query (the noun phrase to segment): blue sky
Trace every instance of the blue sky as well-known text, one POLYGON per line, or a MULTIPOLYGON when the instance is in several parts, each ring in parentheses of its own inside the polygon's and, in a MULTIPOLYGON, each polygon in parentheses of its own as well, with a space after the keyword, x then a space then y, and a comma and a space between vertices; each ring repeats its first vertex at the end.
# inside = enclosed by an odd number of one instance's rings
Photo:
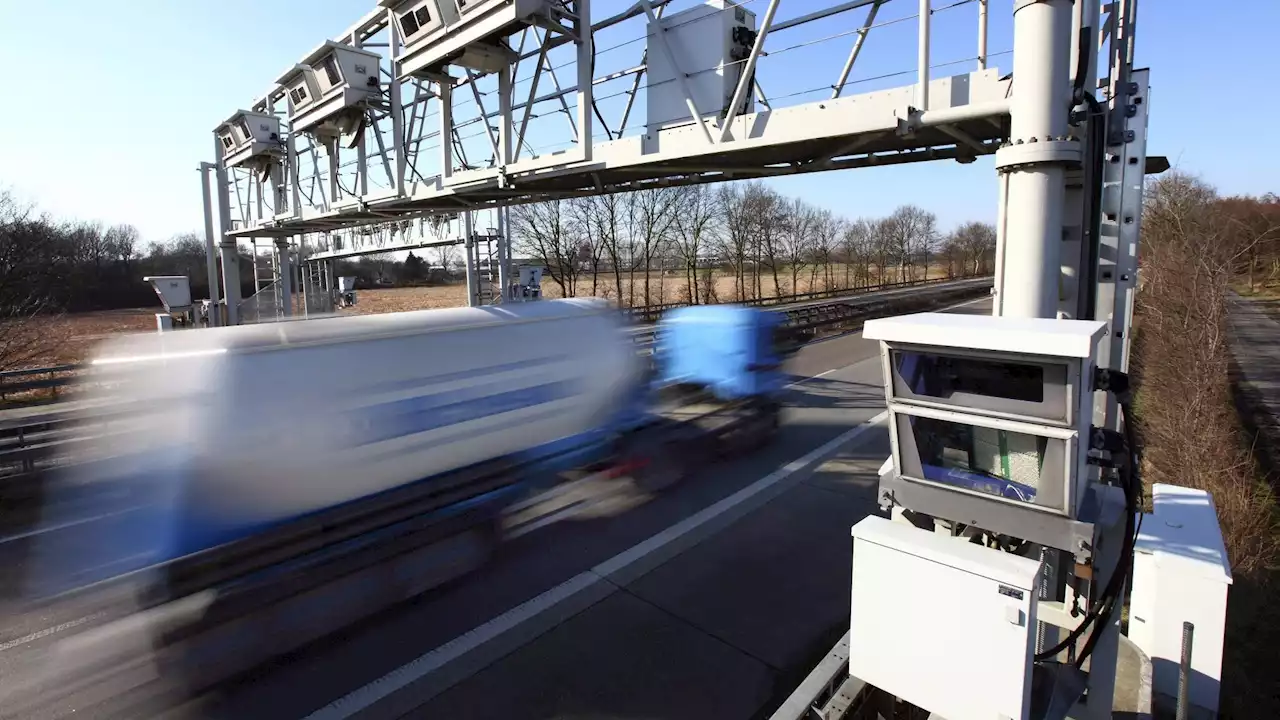
MULTIPOLYGON (((0 27, 7 29, 0 60, 9 73, 7 112, 0 114, 0 186, 60 217, 133 223, 150 242, 202 227, 197 164, 212 159, 212 128, 238 108, 248 106, 276 76, 329 36, 337 35, 375 5, 371 0, 0 0, 0 27)), ((1280 23, 1280 1, 1248 0, 1208 5, 1183 0, 1141 2, 1137 62, 1153 69, 1151 152, 1168 155, 1177 167, 1203 175, 1225 193, 1257 193, 1279 190, 1280 144, 1236 141, 1280 113, 1278 94, 1262 89, 1264 75, 1280 65, 1280 51, 1272 35, 1280 23)), ((993 220, 996 212, 995 176, 990 159, 969 165, 943 162, 802 176, 773 181, 778 188, 849 216, 885 214, 901 203, 913 202, 936 212, 944 229, 970 219, 993 220)), ((768 49, 803 46, 765 59, 759 72, 766 94, 776 98, 831 84, 853 39, 847 36, 815 42, 857 27, 866 11, 859 10, 772 37, 768 49)), ((914 21, 873 29, 853 77, 857 79, 908 71, 915 66, 914 21)), ((938 13, 932 47, 933 63, 965 60, 974 54, 975 3, 938 13)), ((1011 47, 1011 0, 991 0, 991 54, 1011 47)), ((643 42, 616 49, 598 62, 597 72, 637 63, 643 42)), ((832 4, 815 0, 782 0, 779 21, 832 4)), ((915 13, 916 2, 893 0, 880 11, 880 23, 915 13)), ((912 83, 908 73, 849 87, 847 94, 912 83)), ((596 18, 608 15, 632 0, 594 0, 596 18)), ((822 91, 775 102, 778 106, 820 99, 822 91)), ((1007 53, 991 61, 1005 73, 1012 67, 1007 53)), ((634 21, 618 31, 634 38, 641 26, 634 21)), ((971 70, 974 64, 961 62, 938 74, 971 70)), ((631 38, 620 36, 597 44, 601 50, 631 38)), ((750 0, 755 12, 762 15, 766 0, 750 0)), ((955 0, 934 0, 935 9, 950 6, 955 0)))

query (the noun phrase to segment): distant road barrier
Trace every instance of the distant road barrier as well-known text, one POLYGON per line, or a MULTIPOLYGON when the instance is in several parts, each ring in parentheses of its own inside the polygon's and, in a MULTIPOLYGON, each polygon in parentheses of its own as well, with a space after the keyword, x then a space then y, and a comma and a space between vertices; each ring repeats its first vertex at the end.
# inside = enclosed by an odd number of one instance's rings
MULTIPOLYGON (((777 310, 788 314, 785 326, 792 333, 794 342, 801 344, 825 331, 848 329, 850 324, 897 310, 910 311, 932 307, 953 297, 968 294, 988 285, 979 278, 954 278, 924 282, 890 284, 863 289, 857 294, 826 302, 792 301, 788 303, 757 303, 763 305, 788 305, 777 310), (938 286, 936 291, 920 297, 897 293, 875 298, 874 293, 919 285, 938 286)), ((76 412, 54 405, 46 412, 36 411, 26 417, 0 420, 0 488, 13 488, 12 481, 21 478, 33 479, 69 448, 99 437, 112 420, 129 418, 135 409, 129 404, 116 401, 94 412, 94 429, 88 428, 76 412)), ((65 365, 0 373, 0 388, 7 384, 7 392, 18 392, 18 388, 26 389, 53 388, 74 382, 85 365, 65 365)), ((643 325, 629 329, 640 354, 651 354, 654 340, 654 327, 643 325)))
MULTIPOLYGON (((880 284, 862 287, 825 290, 756 299, 726 304, 737 304, 758 307, 767 307, 793 304, 826 299, 835 299, 880 291, 911 287, 932 285, 992 277, 991 275, 966 275, 960 276, 924 279, 880 284)), ((667 310, 688 306, 692 304, 687 302, 657 304, 625 309, 624 312, 637 318, 655 322, 661 313, 667 310)))
POLYGON ((7 400, 13 395, 32 391, 49 389, 56 398, 59 389, 74 382, 79 373, 83 369, 82 365, 69 364, 47 367, 23 369, 0 372, 0 399, 7 400))

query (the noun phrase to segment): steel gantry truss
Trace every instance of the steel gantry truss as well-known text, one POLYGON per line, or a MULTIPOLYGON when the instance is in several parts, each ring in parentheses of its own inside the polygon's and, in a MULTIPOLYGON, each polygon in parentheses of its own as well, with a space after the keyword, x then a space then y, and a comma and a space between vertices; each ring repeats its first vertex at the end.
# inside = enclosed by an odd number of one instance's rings
MULTIPOLYGON (((224 255, 249 238, 271 238, 312 263, 343 256, 465 242, 468 215, 490 209, 499 244, 505 245, 505 207, 523 203, 634 190, 659 185, 702 183, 944 159, 966 162, 993 153, 1009 134, 1011 82, 988 64, 987 0, 948 2, 884 0, 784 4, 779 0, 713 1, 710 16, 751 15, 755 32, 745 33, 733 59, 703 63, 679 30, 715 17, 688 18, 691 1, 641 0, 591 24, 591 0, 529 0, 463 3, 460 21, 425 44, 407 30, 402 17, 419 5, 457 0, 383 0, 373 11, 286 73, 245 114, 279 119, 276 137, 265 162, 231 163, 227 145, 215 141, 224 255), (343 71, 346 94, 333 102, 348 103, 335 121, 315 125, 313 107, 300 112, 294 75, 305 71, 321 78, 311 89, 325 91, 326 54, 336 48, 356 59, 331 63, 334 68, 366 70, 357 89, 343 71), (854 72, 877 32, 915 35, 919 53, 896 58, 895 72, 856 79, 854 72), (944 20, 974 30, 976 55, 930 66, 930 38, 933 25, 944 20), (824 59, 831 75, 815 82, 822 65, 806 62, 802 75, 786 64, 805 48, 843 46, 824 59), (726 84, 724 108, 708 103, 704 84, 711 76, 726 84), (876 89, 853 95, 854 83, 876 89), (428 215, 453 219, 423 223, 428 215), (939 66, 957 74, 938 77, 939 66)), ((511 257, 507 247, 478 251, 476 256, 511 257)), ((237 302, 238 290, 227 283, 227 304, 237 302)))

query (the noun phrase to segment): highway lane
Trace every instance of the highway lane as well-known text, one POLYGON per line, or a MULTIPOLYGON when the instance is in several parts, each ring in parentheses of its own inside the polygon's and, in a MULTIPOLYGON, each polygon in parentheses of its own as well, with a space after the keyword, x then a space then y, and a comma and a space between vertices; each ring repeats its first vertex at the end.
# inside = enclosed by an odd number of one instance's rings
MULTIPOLYGON (((763 476, 874 418, 883 408, 875 344, 854 333, 813 343, 802 349, 788 368, 796 375, 778 442, 758 452, 714 467, 682 485, 652 498, 625 486, 605 488, 604 499, 581 516, 568 518, 507 543, 493 563, 463 580, 309 648, 167 714, 171 717, 301 717, 350 695, 357 710, 379 680, 411 663, 441 647, 457 651, 434 669, 389 696, 406 712, 425 701, 441 704, 441 716, 539 716, 539 712, 511 711, 550 687, 559 687, 557 704, 593 696, 591 688, 612 687, 620 694, 600 699, 604 709, 627 704, 626 697, 665 696, 650 684, 711 673, 697 684, 705 688, 736 675, 723 670, 742 665, 762 695, 806 655, 814 627, 832 625, 847 608, 847 582, 834 582, 809 566, 845 563, 848 526, 870 510, 875 470, 887 452, 882 429, 864 435, 847 474, 827 473, 838 488, 793 489, 769 504, 767 518, 740 522, 663 563, 663 553, 652 554, 609 581, 551 607, 536 599, 743 491, 763 476), (771 573, 762 565, 744 569, 743 577, 775 579, 799 605, 774 617, 765 628, 752 628, 750 604, 736 594, 689 583, 689 577, 714 577, 704 569, 681 570, 681 564, 717 548, 728 555, 711 563, 720 568, 750 558, 786 559, 771 573), (649 662, 671 655, 667 673, 621 668, 634 684, 599 677, 590 670, 614 667, 637 648, 649 650, 649 662), (658 600, 673 587, 685 589, 685 603, 721 608, 696 622, 684 620, 658 600), (776 510, 790 516, 782 538, 773 537, 762 551, 760 536, 726 544, 724 539, 760 522, 767 531, 776 510), (508 666, 530 655, 559 658, 545 667, 567 676, 514 682, 528 673, 508 666), (617 628, 624 636, 596 643, 594 624, 617 628), (474 630, 504 619, 513 626, 496 634, 491 624, 477 642, 474 630), (493 707, 479 715, 455 710, 482 700, 493 707), (585 644, 603 654, 588 660, 563 648, 580 648, 585 644), (699 629, 719 617, 734 632, 699 629), (648 635, 665 640, 654 646, 643 641, 648 635), (509 690, 505 694, 490 687, 493 682, 509 690), (834 491, 840 502, 822 499, 834 491)), ((17 638, 0 647, 0 666, 29 661, 57 634, 35 629, 33 639, 17 638)), ((703 705, 671 695, 671 710, 646 714, 677 718, 703 705)), ((376 703, 369 708, 374 717, 388 716, 388 708, 376 703)), ((721 701, 728 703, 737 694, 725 685, 721 701)), ((982 310, 985 300, 956 311, 982 310)))
MULTIPOLYGON (((798 382, 790 389, 782 431, 772 447, 715 467, 656 497, 623 494, 603 511, 562 521, 507 544, 496 561, 467 579, 280 662, 245 681, 188 705, 172 716, 213 718, 296 717, 318 711, 318 717, 554 717, 579 713, 655 717, 751 717, 815 651, 830 647, 826 635, 847 616, 848 527, 874 509, 875 472, 889 450, 883 424, 865 425, 883 411, 877 344, 854 333, 807 345, 791 363, 798 382), (704 532, 694 532, 655 552, 635 548, 733 496, 780 467, 859 427, 868 427, 837 460, 772 499, 723 528, 713 518, 704 532), (565 586, 611 562, 630 564, 589 587, 565 586)), ((954 311, 983 312, 990 302, 984 298, 954 311)))

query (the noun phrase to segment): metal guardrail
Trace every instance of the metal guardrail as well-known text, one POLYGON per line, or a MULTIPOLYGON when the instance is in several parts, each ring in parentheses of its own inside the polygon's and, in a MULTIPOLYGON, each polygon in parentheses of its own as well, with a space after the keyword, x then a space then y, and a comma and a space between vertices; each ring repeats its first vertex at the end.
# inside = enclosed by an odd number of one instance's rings
POLYGON ((11 395, 38 390, 49 389, 56 396, 59 389, 74 382, 77 375, 83 369, 82 365, 67 364, 55 366, 5 371, 0 373, 0 399, 7 399, 11 395))
MULTIPOLYGON (((31 474, 55 455, 55 451, 88 439, 83 431, 84 423, 76 414, 66 411, 53 411, 43 414, 7 421, 0 420, 0 479, 31 474)), ((885 297, 866 297, 878 292, 915 286, 939 286, 947 283, 982 279, 974 278, 931 280, 926 282, 902 283, 873 287, 855 295, 847 295, 836 301, 777 309, 789 315, 785 325, 799 343, 827 328, 865 319, 894 306, 901 306, 901 296, 896 294, 885 297)), ((51 378, 34 387, 53 387, 49 382, 69 384, 77 378, 74 373, 85 366, 66 365, 49 368, 13 371, 7 375, 20 378, 33 375, 48 374, 51 378)), ((629 330, 640 354, 650 354, 654 341, 654 328, 643 324, 629 330)), ((113 406, 113 410, 100 412, 99 417, 105 421, 130 416, 130 409, 113 406)), ((957 293, 969 291, 974 284, 968 283, 955 289, 957 293)), ((0 388, 6 380, 4 373, 0 373, 0 388)))
MULTIPOLYGON (((881 284, 859 287, 817 291, 780 296, 754 299, 727 304, 735 304, 754 307, 768 307, 793 304, 816 300, 856 297, 875 292, 903 288, 935 285, 966 280, 992 277, 989 275, 967 275, 963 276, 925 279, 881 284)), ((659 304, 623 309, 627 314, 650 321, 656 321, 661 313, 667 310, 689 306, 693 304, 689 302, 659 304)))

